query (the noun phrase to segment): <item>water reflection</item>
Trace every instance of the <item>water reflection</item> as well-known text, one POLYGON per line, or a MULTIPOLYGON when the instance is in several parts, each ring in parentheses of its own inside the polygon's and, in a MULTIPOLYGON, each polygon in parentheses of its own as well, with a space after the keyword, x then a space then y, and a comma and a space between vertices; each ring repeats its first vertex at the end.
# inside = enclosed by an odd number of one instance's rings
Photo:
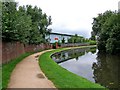
MULTIPOLYGON (((77 60, 79 60, 79 57, 83 55, 87 52, 89 52, 90 49, 88 48, 84 49, 75 49, 63 51, 57 53, 52 56, 52 58, 55 62, 60 63, 65 61, 70 60, 74 58, 77 60)), ((96 50, 95 47, 94 50, 96 50)))
MULTIPOLYGON (((97 62, 95 62, 93 63, 93 67, 92 67, 94 71, 93 71, 95 82, 100 84, 109 88, 120 88, 120 79, 119 74, 120 76, 119 72, 120 72, 119 66, 120 68, 120 56, 111 55, 107 55, 104 53, 105 54, 101 53, 98 53, 97 56, 97 62)), ((115 90, 113 89, 112 89, 110 90, 115 90)))
POLYGON ((116 88, 120 88, 120 76, 119 78, 120 72, 120 68, 119 70, 120 64, 120 56, 107 55, 104 53, 99 53, 97 49, 95 48, 86 48, 84 49, 78 49, 68 50, 54 54, 52 57, 52 59, 56 62, 61 66, 66 69, 70 71, 87 79, 93 82, 101 84, 103 86, 110 88, 112 90, 116 90, 116 88))
POLYGON ((91 67, 92 67, 92 63, 95 62, 96 62, 96 48, 94 47, 92 48, 76 49, 63 51, 55 54, 52 56, 52 59, 56 62, 61 66, 66 69, 76 74, 84 77, 93 82, 95 82, 93 76, 93 71, 91 67))

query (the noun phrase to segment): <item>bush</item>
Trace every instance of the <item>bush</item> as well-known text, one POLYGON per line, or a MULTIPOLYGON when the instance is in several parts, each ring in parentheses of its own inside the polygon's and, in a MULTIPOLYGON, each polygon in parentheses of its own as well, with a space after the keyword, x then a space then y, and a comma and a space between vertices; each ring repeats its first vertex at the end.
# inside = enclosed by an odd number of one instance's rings
POLYGON ((116 39, 114 38, 110 38, 107 40, 106 47, 106 51, 107 53, 111 53, 111 54, 115 53, 116 49, 116 45, 115 47, 116 43, 116 39))
POLYGON ((101 41, 97 43, 98 49, 99 50, 102 52, 106 52, 106 46, 105 48, 106 44, 106 41, 101 41))
POLYGON ((59 40, 58 42, 58 46, 60 47, 61 46, 61 42, 59 40))
POLYGON ((91 45, 96 45, 96 41, 90 40, 89 43, 91 45))
POLYGON ((56 49, 56 42, 51 45, 53 45, 53 49, 56 49))

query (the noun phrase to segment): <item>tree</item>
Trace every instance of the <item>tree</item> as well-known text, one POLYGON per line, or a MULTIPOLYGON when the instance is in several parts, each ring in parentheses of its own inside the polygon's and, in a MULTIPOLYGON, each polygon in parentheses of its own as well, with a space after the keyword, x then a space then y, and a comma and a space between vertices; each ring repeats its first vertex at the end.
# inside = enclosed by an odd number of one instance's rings
POLYGON ((14 24, 15 26, 16 31, 17 29, 17 34, 16 39, 21 42, 25 44, 28 43, 29 43, 30 33, 30 31, 33 29, 31 28, 32 24, 31 17, 26 14, 25 11, 25 7, 24 6, 22 7, 20 6, 18 11, 17 12, 17 16, 16 20, 14 24))
POLYGON ((81 36, 79 36, 76 34, 67 40, 69 41, 67 42, 72 43, 80 43, 87 42, 90 41, 81 36))
POLYGON ((109 22, 107 24, 108 27, 110 28, 109 37, 107 40, 106 47, 106 52, 109 53, 116 54, 114 53, 119 53, 120 49, 120 14, 114 14, 111 18, 110 16, 109 22))
POLYGON ((120 49, 120 43, 119 45, 120 41, 120 16, 117 12, 107 11, 105 13, 97 15, 99 16, 95 18, 94 17, 93 24, 93 28, 92 26, 93 30, 92 33, 93 33, 91 38, 97 36, 98 38, 97 37, 98 42, 98 46, 97 44, 99 50, 102 51, 112 54, 118 53, 118 52, 120 49))
MULTIPOLYGON (((30 15, 32 20, 32 30, 33 28, 32 33, 35 29, 35 36, 33 32, 33 34, 31 34, 31 37, 35 38, 37 36, 36 40, 37 38, 39 40, 38 43, 45 43, 47 40, 45 38, 51 31, 52 30, 47 27, 52 24, 51 20, 51 16, 48 17, 45 13, 43 14, 41 9, 36 6, 35 6, 33 9, 31 5, 27 5, 26 7, 27 9, 26 13, 27 11, 27 15, 30 15)), ((34 43, 35 40, 29 39, 31 40, 30 43, 34 43)))
POLYGON ((18 10, 17 8, 17 4, 16 2, 12 2, 8 1, 10 2, 2 2, 2 10, 3 8, 2 15, 2 40, 5 41, 9 42, 13 41, 17 41, 21 42, 25 44, 38 44, 48 42, 45 37, 51 32, 51 31, 52 30, 47 27, 52 24, 51 20, 51 16, 48 17, 45 13, 42 13, 42 10, 36 6, 34 7, 33 7, 30 5, 23 6, 19 6, 18 10))
POLYGON ((62 42, 64 45, 65 41, 65 38, 63 37, 62 42))
POLYGON ((15 30, 15 24, 14 26, 15 22, 16 18, 17 18, 16 14, 17 12, 16 8, 17 4, 16 2, 2 2, 2 40, 7 41, 17 40, 16 39, 17 34, 16 36, 17 32, 16 28, 15 30))

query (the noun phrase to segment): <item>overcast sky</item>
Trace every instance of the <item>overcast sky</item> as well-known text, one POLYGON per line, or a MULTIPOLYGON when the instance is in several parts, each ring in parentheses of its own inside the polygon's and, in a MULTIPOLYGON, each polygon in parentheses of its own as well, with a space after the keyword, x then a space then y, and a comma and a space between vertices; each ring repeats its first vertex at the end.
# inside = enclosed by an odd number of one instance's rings
POLYGON ((115 11, 113 10, 118 10, 118 1, 120 0, 14 0, 20 4, 18 5, 30 5, 35 6, 35 5, 41 8, 46 14, 51 16, 52 18, 52 20, 53 24, 49 27, 51 27, 53 32, 63 33, 70 34, 78 34, 85 37, 89 38, 91 34, 92 28, 92 24, 93 20, 92 18, 97 16, 99 14, 97 13, 102 13, 106 11, 106 10, 110 10, 115 11))

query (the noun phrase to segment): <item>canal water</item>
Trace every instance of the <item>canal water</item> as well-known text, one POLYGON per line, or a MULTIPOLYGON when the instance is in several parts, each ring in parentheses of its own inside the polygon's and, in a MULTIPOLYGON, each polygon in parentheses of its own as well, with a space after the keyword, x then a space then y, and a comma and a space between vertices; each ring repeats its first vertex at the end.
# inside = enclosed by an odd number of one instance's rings
POLYGON ((70 71, 71 72, 83 77, 95 83, 97 83, 108 88, 112 90, 119 88, 120 88, 120 68, 119 70, 120 64, 120 56, 118 55, 108 55, 104 53, 101 53, 94 47, 90 48, 88 48, 76 49, 68 50, 56 53, 53 56, 52 54, 52 59, 62 67, 70 71))

